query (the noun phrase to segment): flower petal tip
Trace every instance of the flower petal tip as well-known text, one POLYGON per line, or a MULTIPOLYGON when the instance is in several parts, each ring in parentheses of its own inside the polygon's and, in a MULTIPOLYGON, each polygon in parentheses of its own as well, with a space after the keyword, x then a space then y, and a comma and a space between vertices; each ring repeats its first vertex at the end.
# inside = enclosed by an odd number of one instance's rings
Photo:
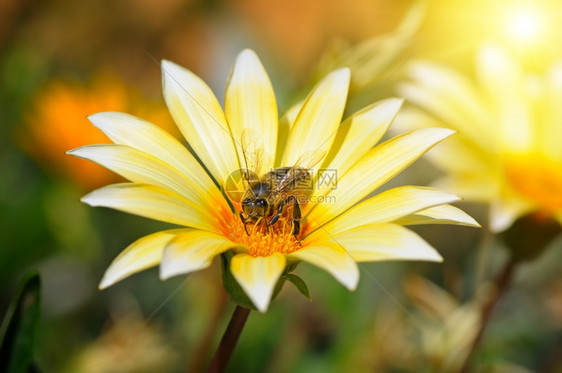
POLYGON ((359 279, 360 278, 359 274, 359 270, 356 265, 356 270, 354 271, 350 271, 347 276, 339 276, 338 275, 337 280, 350 291, 355 291, 358 285, 359 279))
POLYGON ((95 124, 94 122, 99 120, 99 119, 104 117, 108 113, 112 113, 110 112, 98 112, 86 116, 87 119, 94 124, 95 124))
POLYGON ((173 62, 169 60, 163 59, 160 63, 161 68, 164 69, 168 67, 175 68, 179 66, 173 62))
POLYGON ((77 148, 76 148, 69 150, 65 151, 65 154, 73 156, 78 156, 76 155, 77 151, 81 148, 79 147, 77 148))
POLYGON ((481 224, 480 224, 473 218, 469 216, 468 216, 465 222, 464 222, 466 226, 477 228, 482 228, 481 224))
POLYGON ((262 300, 258 301, 259 300, 253 300, 253 302, 256 308, 259 312, 263 314, 267 312, 270 302, 269 300, 264 298, 263 302, 262 300))
POLYGON ((383 100, 389 103, 389 105, 392 105, 394 110, 399 111, 399 110, 403 105, 405 101, 405 99, 400 97, 392 97, 385 100, 383 100))
MULTIPOLYGON (((430 251, 428 251, 421 257, 417 258, 417 259, 418 260, 432 262, 440 263, 444 262, 444 259, 439 252, 431 246, 429 246, 430 251)), ((413 260, 417 260, 415 259, 413 259, 413 260)))
POLYGON ((98 286, 98 290, 103 290, 107 288, 113 284, 113 282, 106 279, 105 276, 104 277, 101 282, 100 282, 98 286))
MULTIPOLYGON (((175 63, 168 60, 162 60, 160 65, 164 81, 171 79, 172 81, 176 81, 176 75, 182 72, 189 72, 189 70, 183 68, 175 63)), ((175 82, 178 84, 180 83, 175 82)))
POLYGON ((357 281, 356 279, 353 283, 346 284, 342 284, 350 291, 355 291, 358 285, 359 279, 359 277, 357 277, 357 281))
POLYGON ((84 195, 84 196, 80 198, 80 202, 87 204, 91 206, 94 206, 92 205, 91 194, 93 193, 88 193, 90 194, 84 195))
POLYGON ((246 48, 240 52, 237 57, 237 61, 244 62, 254 60, 255 62, 255 60, 259 61, 259 57, 257 55, 253 50, 249 48, 246 48))
POLYGON ((114 275, 116 274, 111 272, 111 266, 104 274, 98 286, 98 290, 103 290, 111 286, 121 279, 120 278, 114 275))
MULTIPOLYGON (((231 73, 230 80, 236 77, 236 80, 240 83, 241 82, 252 81, 259 78, 267 75, 261 61, 258 56, 253 50, 249 49, 245 49, 239 53, 236 59, 231 73)), ((232 82, 229 82, 228 85, 232 84, 232 82)))
POLYGON ((164 281, 170 278, 178 275, 185 274, 185 270, 184 272, 181 268, 170 263, 167 263, 167 265, 163 265, 161 264, 159 268, 159 280, 164 281))
MULTIPOLYGON (((100 193, 97 192, 100 191, 105 188, 103 188, 92 191, 85 195, 80 198, 80 202, 84 203, 92 207, 96 207, 103 206, 103 203, 100 203, 100 198, 99 200, 100 193)), ((102 195, 102 199, 103 197, 103 193, 101 193, 102 195)))
POLYGON ((96 128, 102 128, 110 123, 114 120, 122 119, 124 117, 128 117, 131 115, 123 113, 114 111, 106 111, 102 112, 99 112, 91 114, 86 117, 96 128))
POLYGON ((444 139, 458 132, 452 129, 446 128, 440 128, 438 129, 441 134, 442 138, 444 139))
POLYGON ((349 84, 351 73, 350 68, 348 67, 344 67, 333 71, 328 75, 335 79, 343 81, 342 82, 342 83, 347 82, 347 84, 349 84))

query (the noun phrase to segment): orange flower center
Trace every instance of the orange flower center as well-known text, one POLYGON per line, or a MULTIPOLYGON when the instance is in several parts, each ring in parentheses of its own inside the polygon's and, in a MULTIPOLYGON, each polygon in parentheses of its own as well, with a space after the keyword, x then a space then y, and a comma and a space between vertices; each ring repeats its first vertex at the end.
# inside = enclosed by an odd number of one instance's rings
POLYGON ((505 165, 506 174, 511 184, 516 191, 535 202, 541 209, 547 212, 552 212, 556 210, 562 209, 562 162, 555 161, 547 158, 541 155, 533 155, 531 156, 515 156, 510 158, 505 165))
POLYGON ((228 225, 226 235, 232 241, 244 245, 248 248, 248 254, 254 256, 267 256, 276 253, 289 254, 301 248, 300 242, 296 239, 292 233, 292 228, 291 219, 284 215, 276 222, 268 227, 264 220, 256 224, 248 223, 246 228, 249 234, 247 234, 243 224, 238 216, 234 216, 228 225))

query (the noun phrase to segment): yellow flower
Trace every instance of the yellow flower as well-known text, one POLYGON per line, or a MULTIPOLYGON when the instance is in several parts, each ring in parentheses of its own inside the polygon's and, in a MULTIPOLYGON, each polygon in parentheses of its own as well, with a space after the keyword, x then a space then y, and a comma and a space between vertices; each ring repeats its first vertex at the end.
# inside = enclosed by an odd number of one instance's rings
POLYGON ((210 88, 191 72, 165 60, 162 64, 164 95, 170 112, 201 164, 182 144, 164 131, 145 121, 126 114, 112 112, 95 114, 88 118, 116 144, 87 146, 72 150, 70 154, 96 162, 125 177, 132 182, 107 186, 84 196, 83 201, 93 206, 104 206, 187 227, 159 232, 140 239, 127 248, 114 260, 102 279, 100 287, 104 288, 138 271, 160 264, 160 277, 164 279, 209 267, 215 256, 230 250, 234 253, 229 270, 258 310, 263 312, 268 308, 276 284, 290 263, 304 261, 326 270, 347 288, 354 289, 360 277, 357 262, 402 259, 441 261, 441 255, 403 224, 448 222, 456 224, 478 225, 473 219, 449 204, 460 199, 455 195, 428 188, 406 186, 392 189, 366 199, 371 193, 453 132, 448 129, 436 128, 416 130, 399 136, 373 148, 385 132, 403 103, 401 99, 387 99, 363 109, 341 123, 351 74, 346 68, 333 71, 317 84, 304 102, 293 108, 279 122, 275 96, 268 76, 257 56, 251 50, 243 50, 234 64, 226 89, 224 111, 210 88), (248 133, 262 142, 270 157, 263 157, 262 172, 277 167, 295 165, 303 154, 320 154, 325 156, 320 167, 337 171, 337 189, 317 188, 311 197, 320 200, 329 191, 332 203, 311 203, 303 207, 302 228, 297 240, 292 233, 291 220, 285 215, 268 230, 261 226, 249 227, 250 235, 246 234, 237 207, 232 208, 222 191, 229 174, 244 167, 240 162, 242 135, 248 133))
POLYGON ((470 200, 491 203, 491 230, 501 231, 509 227, 515 219, 527 213, 538 212, 562 221, 562 131, 562 63, 555 64, 544 76, 526 74, 515 58, 505 49, 496 45, 484 45, 479 51, 477 57, 477 84, 472 83, 469 78, 442 66, 426 62, 415 63, 408 71, 412 81, 401 85, 398 92, 419 107, 403 111, 397 120, 397 125, 410 129, 422 126, 448 126, 460 133, 430 155, 435 163, 448 174, 436 185, 455 192, 470 200))

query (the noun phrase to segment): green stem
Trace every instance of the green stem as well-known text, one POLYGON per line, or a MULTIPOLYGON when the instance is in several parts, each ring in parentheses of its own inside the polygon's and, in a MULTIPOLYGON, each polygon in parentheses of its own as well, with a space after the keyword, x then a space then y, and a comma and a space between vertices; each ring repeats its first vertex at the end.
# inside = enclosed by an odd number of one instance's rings
POLYGON ((481 313, 481 323, 477 334, 473 342, 468 355, 460 372, 462 373, 466 373, 470 372, 471 364, 474 354, 482 339, 485 331, 489 323, 492 312, 498 301, 510 285, 513 278, 514 272, 518 262, 511 257, 503 269, 496 278, 494 282, 495 287, 483 307, 481 313))
POLYGON ((223 336, 212 360, 207 373, 220 373, 224 372, 233 352, 240 335, 251 310, 240 306, 237 306, 223 336))

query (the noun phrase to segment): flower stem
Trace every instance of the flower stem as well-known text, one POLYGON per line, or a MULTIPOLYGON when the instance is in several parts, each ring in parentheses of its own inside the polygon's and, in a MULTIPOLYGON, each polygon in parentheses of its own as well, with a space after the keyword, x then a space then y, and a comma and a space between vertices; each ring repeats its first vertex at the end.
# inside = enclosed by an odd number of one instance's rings
POLYGON ((472 358, 483 337, 485 330, 489 323, 492 312, 497 302, 510 285, 513 278, 514 272, 518 262, 511 257, 494 281, 494 289, 487 300, 482 309, 480 318, 481 322, 478 332, 473 342, 468 355, 460 372, 463 373, 468 373, 470 370, 472 358))
POLYGON ((220 373, 224 371, 231 357, 242 330, 250 313, 249 309, 242 307, 238 305, 235 310, 224 334, 217 349, 208 369, 207 373, 220 373))

